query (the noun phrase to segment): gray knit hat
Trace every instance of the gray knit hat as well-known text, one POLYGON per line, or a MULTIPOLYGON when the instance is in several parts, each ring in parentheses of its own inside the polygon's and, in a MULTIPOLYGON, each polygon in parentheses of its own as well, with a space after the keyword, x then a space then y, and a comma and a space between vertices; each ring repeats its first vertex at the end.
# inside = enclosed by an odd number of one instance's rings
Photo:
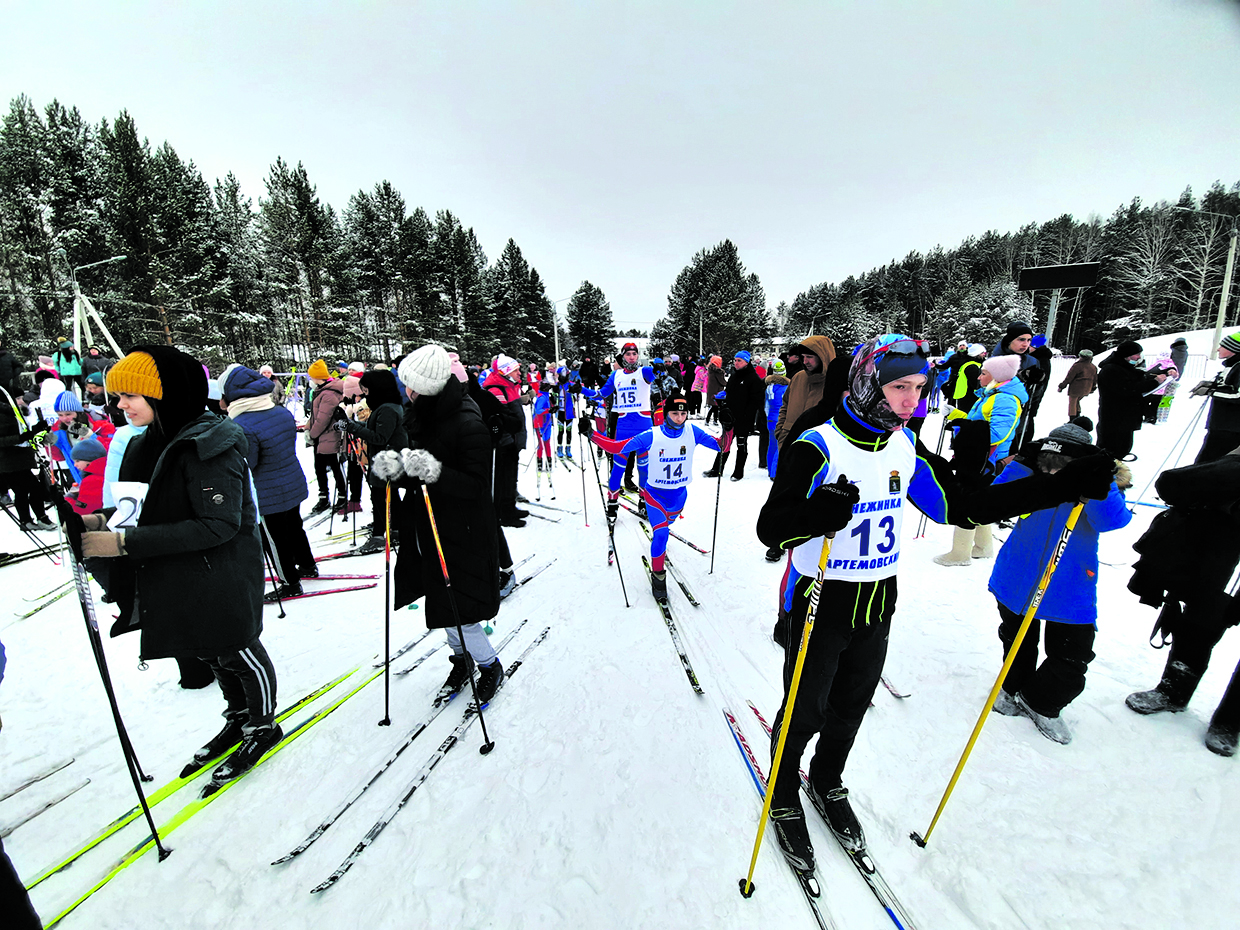
POLYGON ((432 396, 441 392, 451 376, 451 360, 443 347, 432 344, 428 344, 407 355, 401 362, 398 368, 398 376, 404 385, 418 394, 432 396))
POLYGON ((1081 349, 1078 354, 1078 357, 1084 359, 1092 359, 1094 355, 1093 351, 1086 349, 1081 349))
POLYGON ((1070 422, 1057 427, 1051 431, 1046 439, 1041 441, 1040 452, 1058 453, 1072 458, 1076 458, 1095 453, 1099 451, 1092 443, 1092 436, 1084 428, 1070 422))

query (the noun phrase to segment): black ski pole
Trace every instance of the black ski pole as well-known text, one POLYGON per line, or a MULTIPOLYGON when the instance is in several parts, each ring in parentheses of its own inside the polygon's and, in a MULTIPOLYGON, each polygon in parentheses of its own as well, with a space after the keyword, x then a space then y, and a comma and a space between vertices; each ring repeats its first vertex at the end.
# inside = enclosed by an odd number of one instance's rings
POLYGON ((10 509, 7 503, 0 499, 0 506, 21 532, 31 540, 39 551, 55 564, 59 564, 55 555, 55 550, 48 546, 44 543, 30 531, 25 528, 21 522, 19 517, 10 509))
MULTIPOLYGON (((612 553, 615 559, 618 574, 622 589, 622 594, 625 600, 626 608, 631 606, 627 596, 627 590, 623 579, 623 575, 618 554, 616 551, 614 539, 614 523, 607 519, 609 538, 612 553)), ((596 475, 596 482, 599 486, 600 497, 603 497, 601 477, 597 462, 593 455, 591 457, 596 475)), ((606 519, 606 501, 604 498, 604 513, 606 519)))
POLYGON ((260 515, 260 536, 263 548, 265 562, 273 578, 275 599, 280 612, 279 616, 280 620, 286 617, 286 613, 283 607, 279 588, 286 582, 286 577, 269 533, 265 520, 260 515))
MULTIPOLYGON (((585 527, 589 529, 588 516, 588 497, 586 489, 586 478, 583 466, 581 468, 583 492, 582 498, 583 504, 583 518, 585 527)), ((579 430, 579 451, 583 459, 585 458, 584 444, 581 441, 581 435, 579 430)))
POLYGON ((74 581, 92 649, 105 690, 131 779, 158 850, 159 861, 164 861, 173 851, 162 843, 141 786, 141 781, 150 781, 152 777, 142 774, 118 707, 106 660, 86 571, 81 563, 81 539, 84 528, 80 517, 68 505, 61 494, 52 500, 65 525, 71 552, 70 557, 74 581))
MULTIPOLYGON (((722 475, 724 469, 722 463, 720 463, 717 478, 717 488, 713 526, 712 535, 711 558, 711 564, 708 574, 713 574, 713 570, 715 555, 717 531, 717 525, 722 475)), ((726 450, 721 450, 721 452, 729 451, 731 446, 730 439, 726 444, 726 450)))
POLYGON ((385 714, 383 719, 377 723, 380 727, 391 725, 390 712, 390 563, 391 539, 391 481, 385 483, 386 494, 385 503, 385 583, 384 596, 385 600, 384 619, 384 696, 385 714))
MULTIPOLYGON (((461 644, 468 654, 462 625, 443 550, 426 483, 421 480, 420 485, 430 524, 453 617, 461 644)), ((483 714, 482 703, 479 699, 473 665, 471 662, 469 673, 471 688, 484 739, 483 746, 479 748, 481 754, 489 754, 495 745, 488 735, 483 714)))

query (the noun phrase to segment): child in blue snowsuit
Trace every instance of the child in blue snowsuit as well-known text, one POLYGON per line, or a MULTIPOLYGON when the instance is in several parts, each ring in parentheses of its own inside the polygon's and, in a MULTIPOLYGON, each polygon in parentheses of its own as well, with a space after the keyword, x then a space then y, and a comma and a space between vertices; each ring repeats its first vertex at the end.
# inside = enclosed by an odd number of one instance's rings
POLYGON ((678 518, 687 501, 687 486, 692 481, 694 448, 700 445, 714 452, 722 451, 719 441, 696 425, 685 427, 688 416, 688 400, 681 395, 676 394, 664 401, 664 422, 626 440, 610 439, 595 431, 591 433, 591 440, 612 455, 637 454, 642 487, 641 492, 652 531, 651 552, 652 590, 657 600, 666 601, 665 559, 671 524, 678 518))
POLYGON ((571 373, 562 365, 557 372, 557 387, 559 402, 556 448, 557 457, 572 459, 572 434, 573 424, 576 417, 576 408, 573 394, 581 390, 579 378, 574 377, 576 373, 571 373))
POLYGON ((790 383, 786 375, 786 367, 783 361, 775 358, 766 379, 764 408, 770 440, 767 449, 766 458, 768 477, 774 481, 779 452, 778 442, 774 439, 778 420, 784 397, 790 383))

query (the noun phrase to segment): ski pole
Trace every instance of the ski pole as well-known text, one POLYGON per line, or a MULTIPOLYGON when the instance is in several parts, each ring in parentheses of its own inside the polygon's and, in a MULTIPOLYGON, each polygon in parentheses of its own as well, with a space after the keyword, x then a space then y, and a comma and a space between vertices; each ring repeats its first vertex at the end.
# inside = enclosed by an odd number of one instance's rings
MULTIPOLYGON (((623 575, 618 554, 615 549, 614 534, 614 525, 608 520, 608 527, 609 539, 612 553, 615 559, 618 574, 622 589, 622 594, 625 600, 626 608, 631 606, 627 596, 627 589, 623 579, 623 575)), ((606 501, 603 495, 601 477, 598 466, 597 461, 593 455, 591 457, 596 475, 596 482, 599 486, 600 497, 604 500, 604 508, 605 520, 607 510, 606 505, 606 501)))
POLYGON ((32 532, 25 529, 17 515, 11 511, 7 503, 0 499, 0 506, 17 527, 19 531, 29 538, 34 544, 37 550, 48 558, 55 564, 59 564, 55 555, 55 550, 48 546, 37 537, 32 532))
POLYGON ((280 620, 286 617, 286 613, 283 607, 280 592, 281 585, 287 582, 282 566, 278 558, 265 521, 260 514, 260 539, 262 544, 264 559, 269 570, 275 581, 274 595, 280 612, 279 616, 280 620))
POLYGON ((75 587, 77 592, 91 646, 108 700, 131 780, 158 850, 159 861, 166 859, 173 851, 163 845, 141 786, 141 781, 150 781, 152 777, 143 774, 121 716, 112 684, 94 609, 94 603, 85 569, 81 563, 81 519, 67 504, 62 495, 57 494, 53 501, 59 514, 66 522, 66 526, 72 525, 72 518, 77 517, 77 546, 70 545, 70 559, 75 587))
POLYGON ((1010 669, 1014 662, 1040 603, 1071 536, 1085 503, 1083 499, 1075 505, 1070 513, 1037 587, 1031 598, 1020 627, 1014 639, 999 673, 979 716, 959 761, 950 779, 932 820, 924 835, 913 832, 909 836, 919 847, 925 848, 959 778, 1010 669))
MULTIPOLYGON (((459 613, 434 515, 427 485, 423 480, 420 485, 434 540, 449 601, 462 647, 466 649, 463 628, 459 613)), ((479 749, 481 754, 489 754, 494 748, 494 741, 490 740, 483 715, 482 703, 478 697, 477 686, 473 668, 471 663, 469 676, 473 696, 485 743, 479 749)))
MULTIPOLYGON (((385 599, 384 622, 384 695, 385 714, 383 719, 377 723, 380 727, 391 725, 390 714, 390 563, 391 539, 391 484, 389 480, 385 485, 385 599)), ((445 583, 447 580, 446 565, 444 569, 445 583)), ((430 511, 429 498, 427 502, 428 514, 430 511)), ((436 542, 438 546, 438 537, 436 532, 436 542)), ((431 521, 434 528, 433 515, 431 521)))
POLYGON ((1154 483, 1174 453, 1178 465, 1179 458, 1183 453, 1183 449, 1187 448, 1187 441, 1208 405, 1210 398, 1202 398, 1201 404, 1185 429, 1177 439, 1157 469, 1153 471, 1147 483, 1131 506, 1135 506, 1141 503, 1146 493, 1154 483))
MULTIPOLYGON (((944 439, 949 423, 948 415, 944 415, 938 440, 936 445, 935 456, 941 456, 944 439)), ((926 514, 922 513, 919 521, 915 538, 923 538, 928 520, 926 514)))
MULTIPOLYGON (((713 570, 715 555, 717 531, 717 524, 723 468, 722 461, 718 470, 717 481, 717 487, 713 527, 712 531, 711 564, 708 574, 713 574, 713 570)), ((731 444, 731 438, 726 438, 721 453, 725 453, 730 450, 731 444)), ((731 430, 725 433, 725 437, 731 437, 731 430)))
MULTIPOLYGON (((585 527, 589 529, 588 516, 588 505, 584 467, 581 468, 583 493, 582 495, 583 507, 583 519, 585 527)), ((579 430, 579 451, 583 460, 585 457, 584 446, 582 442, 582 437, 579 430)))
POLYGON ((834 533, 824 537, 819 559, 817 574, 810 591, 810 599, 789 691, 784 703, 776 749, 764 798, 764 802, 747 877, 739 881, 740 894, 746 898, 751 897, 755 889, 752 879, 770 811, 776 782, 779 772, 809 643, 816 617, 832 540, 834 533))

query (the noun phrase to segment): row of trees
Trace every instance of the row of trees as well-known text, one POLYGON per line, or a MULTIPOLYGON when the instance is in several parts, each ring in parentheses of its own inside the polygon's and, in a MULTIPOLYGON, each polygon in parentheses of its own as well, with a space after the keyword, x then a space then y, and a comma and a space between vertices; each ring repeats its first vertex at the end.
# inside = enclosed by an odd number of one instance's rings
MULTIPOLYGON (((1222 289, 1230 234, 1240 215, 1240 182, 1226 188, 1216 181, 1199 201, 1187 188, 1175 203, 1161 202, 1146 207, 1138 198, 1116 210, 1109 218, 1080 221, 1067 214, 1042 224, 1032 223, 1013 233, 988 232, 947 250, 939 246, 924 255, 918 252, 840 282, 814 285, 778 311, 777 328, 792 339, 812 332, 827 333, 840 345, 851 346, 877 332, 902 331, 929 338, 941 348, 961 337, 991 345, 1011 320, 1023 319, 1044 330, 1052 294, 1046 291, 1023 293, 1015 288, 1021 268, 1097 261, 1102 265, 1097 285, 1061 293, 1052 342, 1065 350, 1109 348, 1121 340, 1212 326, 1222 289)), ((1234 326, 1240 322, 1233 280, 1228 321, 1234 326)))
MULTIPOLYGON (((303 367, 315 358, 391 358, 424 341, 437 341, 471 359, 486 359, 500 352, 531 359, 553 357, 552 307, 542 280, 511 238, 495 262, 489 262, 473 231, 449 211, 409 210, 403 197, 388 180, 354 194, 341 214, 320 201, 304 166, 277 159, 265 179, 266 196, 254 205, 231 174, 211 185, 167 143, 153 149, 127 112, 95 126, 54 100, 41 114, 25 96, 13 100, 0 128, 0 325, 10 349, 27 358, 46 353, 56 337, 69 333, 72 306, 71 269, 124 254, 125 260, 82 271, 79 283, 94 301, 122 346, 153 341, 180 345, 215 366, 234 359, 303 367)), ((561 354, 606 351, 612 331, 611 310, 601 290, 585 281, 569 302, 569 327, 560 331, 561 354)))

